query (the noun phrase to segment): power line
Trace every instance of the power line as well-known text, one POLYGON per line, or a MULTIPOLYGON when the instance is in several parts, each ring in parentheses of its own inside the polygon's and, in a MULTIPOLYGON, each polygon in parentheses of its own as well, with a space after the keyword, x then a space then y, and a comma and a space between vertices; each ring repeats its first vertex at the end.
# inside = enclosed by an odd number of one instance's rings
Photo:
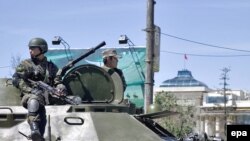
POLYGON ((250 55, 250 54, 246 55, 211 55, 201 54, 197 54, 183 53, 178 52, 166 51, 161 50, 161 52, 166 52, 167 53, 181 55, 185 55, 185 54, 189 56, 193 56, 206 57, 249 57, 250 55))
POLYGON ((12 66, 0 66, 0 68, 10 68, 12 66))
POLYGON ((168 34, 164 33, 161 32, 160 34, 170 37, 185 41, 193 43, 202 45, 211 47, 216 48, 224 49, 231 50, 235 51, 246 52, 250 53, 250 51, 248 50, 234 49, 235 48, 224 47, 216 45, 208 44, 209 43, 204 43, 200 42, 187 39, 183 38, 168 34))

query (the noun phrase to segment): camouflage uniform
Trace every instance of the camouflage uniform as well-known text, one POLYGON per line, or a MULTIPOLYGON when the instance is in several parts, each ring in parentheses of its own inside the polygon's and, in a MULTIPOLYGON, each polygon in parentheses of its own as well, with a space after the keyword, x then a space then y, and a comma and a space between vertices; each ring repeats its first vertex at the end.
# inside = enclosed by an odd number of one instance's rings
MULTIPOLYGON (((16 71, 13 76, 13 85, 19 89, 20 89, 22 101, 21 102, 24 107, 28 110, 28 122, 30 126, 31 130, 31 138, 35 140, 43 140, 43 135, 45 131, 45 127, 47 122, 46 117, 46 113, 45 104, 49 104, 51 97, 45 92, 40 89, 28 80, 38 81, 42 81, 46 83, 51 86, 57 86, 61 85, 61 77, 57 74, 58 70, 57 66, 53 63, 47 60, 45 56, 41 61, 36 57, 31 57, 31 59, 27 59, 23 61, 17 66, 16 71), (47 98, 43 96, 47 94, 47 98)), ((47 43, 44 39, 40 38, 32 38, 29 43, 29 48, 40 48, 40 55, 46 53, 48 49, 47 43)))
MULTIPOLYGON (((33 121, 40 123, 39 126, 43 126, 46 125, 46 117, 44 104, 45 106, 46 104, 45 98, 41 95, 42 91, 41 91, 31 84, 28 80, 29 79, 36 81, 42 81, 52 86, 54 86, 60 83, 60 78, 55 74, 59 71, 58 70, 57 66, 51 62, 48 62, 46 57, 41 61, 34 59, 29 59, 22 61, 18 67, 16 68, 16 72, 13 76, 13 83, 16 87, 20 89, 21 93, 22 100, 21 102, 24 107, 27 108, 29 102, 27 102, 33 100, 31 99, 36 99, 39 103, 39 108, 38 112, 32 113, 34 112, 29 112, 28 115, 28 122, 30 123, 33 121)), ((43 136, 44 130, 45 127, 40 127, 40 132, 43 136)))

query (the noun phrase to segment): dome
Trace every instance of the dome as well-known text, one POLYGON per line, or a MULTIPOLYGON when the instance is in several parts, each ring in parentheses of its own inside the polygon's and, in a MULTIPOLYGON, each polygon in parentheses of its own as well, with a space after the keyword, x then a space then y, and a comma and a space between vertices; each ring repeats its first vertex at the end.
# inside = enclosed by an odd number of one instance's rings
POLYGON ((207 85, 202 82, 198 81, 195 79, 193 77, 190 71, 189 71, 185 69, 185 70, 178 71, 177 77, 175 77, 175 78, 164 81, 160 86, 161 87, 196 87, 198 86, 203 87, 207 87, 207 85))

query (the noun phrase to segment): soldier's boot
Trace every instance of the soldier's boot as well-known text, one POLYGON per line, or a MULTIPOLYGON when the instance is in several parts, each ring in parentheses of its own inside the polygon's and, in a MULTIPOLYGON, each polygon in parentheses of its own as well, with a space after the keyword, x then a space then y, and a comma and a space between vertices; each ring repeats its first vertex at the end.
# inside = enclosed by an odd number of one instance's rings
POLYGON ((43 141, 44 140, 42 136, 41 135, 40 131, 39 130, 39 126, 37 122, 31 122, 30 124, 31 132, 30 139, 31 137, 32 141, 43 141))

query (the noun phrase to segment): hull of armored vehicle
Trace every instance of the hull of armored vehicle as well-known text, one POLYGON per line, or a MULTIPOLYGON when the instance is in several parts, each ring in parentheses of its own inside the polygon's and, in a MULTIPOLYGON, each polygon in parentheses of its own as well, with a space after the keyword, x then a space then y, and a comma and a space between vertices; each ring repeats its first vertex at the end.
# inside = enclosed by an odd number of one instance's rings
MULTIPOLYGON (((158 141, 162 140, 160 137, 148 128, 147 128, 133 116, 126 113, 104 112, 66 112, 68 111, 72 111, 72 106, 67 105, 65 106, 46 106, 47 114, 48 115, 47 120, 46 130, 44 136, 46 140, 50 140, 55 141, 55 140, 70 141, 134 141, 158 141)), ((26 120, 26 109, 19 106, 10 106, 9 109, 1 109, 0 120, 0 140, 7 141, 19 141, 28 140, 25 136, 19 133, 19 131, 25 135, 29 135, 30 131, 29 126, 26 120)), ((100 104, 99 106, 92 107, 86 104, 86 107, 95 109, 99 110, 107 106, 107 105, 100 104)), ((117 109, 116 105, 110 106, 109 104, 109 108, 113 108, 117 109)), ((81 109, 85 106, 81 105, 81 109)))
POLYGON ((1 78, 0 81, 0 97, 1 95, 0 102, 0 106, 9 106, 20 105, 20 103, 21 99, 19 90, 12 86, 13 85, 9 86, 10 84, 8 83, 11 83, 10 79, 5 78, 1 78))
MULTIPOLYGON (((151 119, 151 117, 157 117, 162 115, 157 114, 145 115, 140 115, 137 111, 134 104, 123 99, 124 95, 122 82, 118 74, 112 71, 106 70, 93 65, 83 65, 72 69, 63 77, 63 82, 67 89, 70 96, 76 96, 80 97, 80 104, 76 105, 51 105, 45 106, 47 117, 46 131, 44 136, 45 140, 52 141, 150 141, 175 140, 174 136, 151 119)), ((30 132, 30 128, 27 122, 27 110, 20 105, 21 98, 18 90, 10 84, 12 83, 6 79, 1 79, 0 88, 1 88, 0 95, 0 141, 24 141, 29 139, 30 132)))

